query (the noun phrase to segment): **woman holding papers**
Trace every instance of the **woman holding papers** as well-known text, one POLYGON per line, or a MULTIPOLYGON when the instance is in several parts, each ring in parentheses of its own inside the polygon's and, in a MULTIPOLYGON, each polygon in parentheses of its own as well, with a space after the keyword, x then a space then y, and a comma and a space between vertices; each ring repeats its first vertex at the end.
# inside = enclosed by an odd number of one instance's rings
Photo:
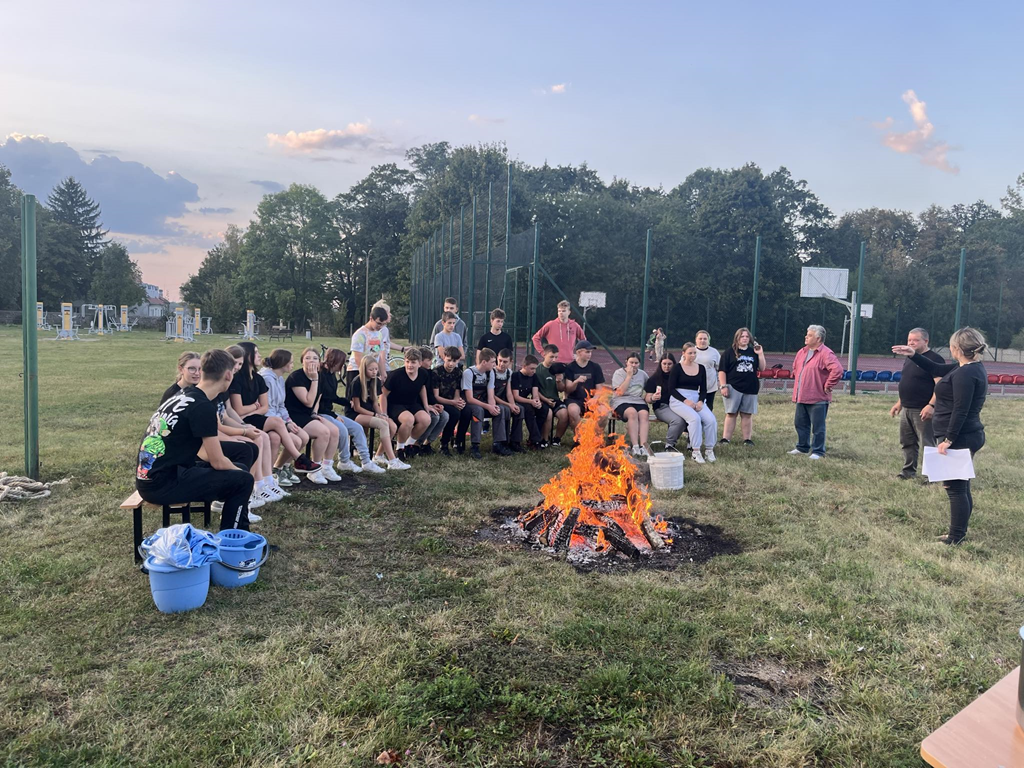
MULTIPOLYGON (((938 364, 917 353, 909 346, 899 345, 892 348, 894 353, 906 356, 937 379, 931 404, 934 408, 933 425, 938 453, 946 455, 949 450, 969 450, 972 457, 985 443, 984 427, 979 418, 987 394, 987 374, 981 361, 986 345, 983 335, 976 329, 965 327, 955 332, 949 340, 950 353, 956 362, 949 364, 938 364)), ((939 539, 946 544, 959 544, 965 537, 973 506, 969 478, 946 480, 943 485, 950 500, 950 525, 948 533, 939 539)))

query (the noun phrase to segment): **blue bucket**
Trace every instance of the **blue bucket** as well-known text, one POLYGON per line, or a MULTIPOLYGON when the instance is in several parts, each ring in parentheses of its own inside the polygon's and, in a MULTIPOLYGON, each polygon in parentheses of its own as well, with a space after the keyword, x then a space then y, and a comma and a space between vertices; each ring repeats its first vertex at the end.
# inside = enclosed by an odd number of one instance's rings
POLYGON ((263 536, 248 531, 233 529, 221 531, 217 534, 220 539, 220 553, 222 561, 212 563, 211 578, 214 584, 228 588, 238 588, 256 581, 260 567, 266 562, 269 552, 267 541, 263 536))
POLYGON ((153 557, 148 557, 144 563, 149 575, 151 591, 156 607, 163 613, 173 613, 192 610, 202 606, 207 599, 210 581, 210 564, 184 569, 156 562, 153 557))

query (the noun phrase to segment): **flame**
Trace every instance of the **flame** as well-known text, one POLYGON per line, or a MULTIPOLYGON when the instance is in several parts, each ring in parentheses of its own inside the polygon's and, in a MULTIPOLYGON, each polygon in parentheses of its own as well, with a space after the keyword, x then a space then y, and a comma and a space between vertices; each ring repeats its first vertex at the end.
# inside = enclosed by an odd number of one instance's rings
POLYGON ((532 532, 542 538, 546 535, 557 536, 571 509, 579 509, 579 515, 570 537, 569 546, 588 546, 599 552, 609 551, 611 546, 605 533, 610 520, 617 524, 632 545, 643 552, 653 548, 644 531, 645 522, 651 532, 665 533, 667 525, 663 519, 652 520, 650 516, 651 502, 647 489, 636 481, 636 466, 625 456, 626 444, 624 435, 616 434, 607 440, 604 428, 611 413, 612 389, 601 384, 586 403, 586 414, 575 431, 577 445, 568 455, 570 465, 539 488, 544 497, 542 503, 520 517, 519 522, 525 527, 539 515, 548 515, 532 532), (611 502, 606 508, 594 508, 594 503, 611 502), (558 515, 550 515, 551 509, 558 510, 558 515))

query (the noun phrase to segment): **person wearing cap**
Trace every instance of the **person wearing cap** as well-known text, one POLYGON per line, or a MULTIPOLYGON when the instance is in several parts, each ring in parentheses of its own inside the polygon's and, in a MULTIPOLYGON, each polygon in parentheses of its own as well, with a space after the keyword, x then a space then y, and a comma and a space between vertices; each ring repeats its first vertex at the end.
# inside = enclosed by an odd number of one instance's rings
POLYGON ((566 366, 564 377, 564 390, 567 395, 567 405, 570 425, 574 430, 581 420, 586 409, 586 400, 593 392, 599 384, 603 384, 605 380, 601 367, 591 361, 594 345, 584 339, 577 342, 574 347, 574 360, 566 366))

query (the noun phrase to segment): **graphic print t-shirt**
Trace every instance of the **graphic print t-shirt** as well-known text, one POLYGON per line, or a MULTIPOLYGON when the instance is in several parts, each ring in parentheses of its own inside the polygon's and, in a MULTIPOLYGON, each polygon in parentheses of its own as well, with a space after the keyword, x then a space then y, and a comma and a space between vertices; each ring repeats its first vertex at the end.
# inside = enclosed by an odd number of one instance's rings
POLYGON ((485 403, 487 402, 487 390, 495 388, 493 369, 485 373, 478 370, 476 366, 471 366, 463 373, 462 390, 471 390, 474 398, 485 403))
POLYGON ((358 364, 354 353, 359 352, 363 355, 368 355, 373 359, 379 359, 380 353, 388 345, 389 337, 386 325, 375 332, 364 325, 354 333, 351 340, 351 348, 352 354, 348 357, 347 366, 348 371, 358 371, 358 364))
POLYGON ((557 384, 550 369, 540 364, 537 368, 536 378, 538 382, 539 394, 556 402, 560 399, 557 389, 557 384))
POLYGON ((449 372, 445 369, 444 365, 440 365, 431 371, 431 382, 430 386, 431 390, 437 389, 439 396, 446 399, 455 399, 457 393, 461 395, 461 385, 463 377, 463 370, 457 366, 449 372))
POLYGON ((167 399, 153 415, 139 449, 136 478, 140 481, 149 482, 159 479, 162 473, 180 466, 189 467, 194 465, 203 437, 216 436, 218 429, 216 407, 199 388, 191 387, 167 399))
POLYGON ((581 382, 569 396, 573 401, 582 402, 596 389, 597 385, 604 383, 603 370, 592 360, 583 367, 574 361, 566 366, 565 373, 565 381, 571 381, 580 380, 581 382))
POLYGON ((737 355, 730 345, 725 351, 721 359, 720 370, 726 371, 726 385, 743 394, 757 394, 759 390, 759 382, 757 376, 760 365, 759 359, 752 346, 739 350, 737 355))

